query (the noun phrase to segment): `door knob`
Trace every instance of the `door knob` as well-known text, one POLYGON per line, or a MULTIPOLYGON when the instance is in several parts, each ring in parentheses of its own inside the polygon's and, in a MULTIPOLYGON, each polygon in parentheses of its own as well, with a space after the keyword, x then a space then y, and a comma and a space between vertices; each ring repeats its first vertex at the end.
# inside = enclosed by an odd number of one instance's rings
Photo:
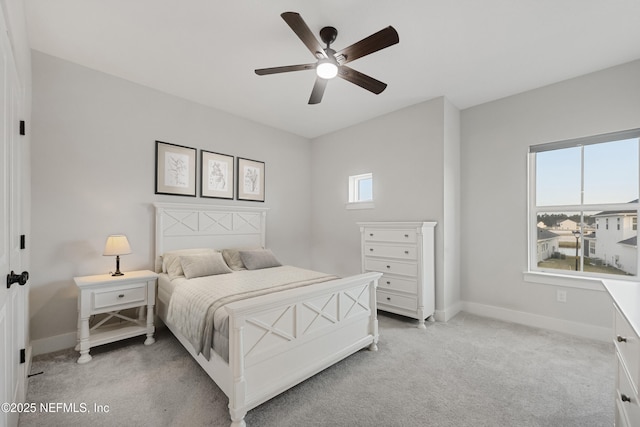
POLYGON ((7 275, 7 289, 9 289, 13 283, 17 283, 21 286, 24 286, 27 282, 29 278, 29 273, 26 271, 24 271, 20 274, 16 274, 12 270, 11 273, 7 275))

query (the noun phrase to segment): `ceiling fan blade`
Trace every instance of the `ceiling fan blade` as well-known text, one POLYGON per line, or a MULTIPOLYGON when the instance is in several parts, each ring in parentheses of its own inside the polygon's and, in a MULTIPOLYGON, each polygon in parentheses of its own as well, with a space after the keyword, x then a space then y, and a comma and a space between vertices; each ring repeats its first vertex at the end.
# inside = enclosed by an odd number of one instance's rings
POLYGON ((328 80, 323 78, 317 77, 309 100, 308 104, 317 104, 321 102, 328 80))
POLYGON ((337 76, 359 86, 375 94, 379 94, 387 88, 387 84, 373 78, 344 65, 341 65, 337 76))
POLYGON ((317 66, 314 62, 313 64, 305 64, 286 66, 275 67, 259 69, 256 69, 255 72, 258 75, 266 75, 280 73, 306 70, 313 69, 317 66))
POLYGON ((328 58, 322 46, 299 14, 295 12, 285 12, 280 15, 317 59, 328 58))
POLYGON ((335 56, 340 64, 345 64, 352 61, 390 46, 399 43, 399 37, 397 31, 391 26, 389 26, 352 45, 341 50, 336 53, 335 56), (344 58, 341 61, 341 56, 344 58))

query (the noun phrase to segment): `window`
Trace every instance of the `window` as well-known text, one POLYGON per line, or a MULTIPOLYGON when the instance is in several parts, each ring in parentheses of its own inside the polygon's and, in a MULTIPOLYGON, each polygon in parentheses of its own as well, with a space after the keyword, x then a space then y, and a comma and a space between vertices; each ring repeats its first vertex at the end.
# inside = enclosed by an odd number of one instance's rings
POLYGON ((366 173, 349 177, 349 196, 347 208, 352 209, 369 208, 373 208, 373 178, 372 173, 366 173))
POLYGON ((624 276, 637 276, 639 261, 637 245, 637 218, 640 205, 638 201, 640 176, 640 129, 571 140, 531 146, 529 151, 530 173, 529 182, 530 270, 591 277, 624 276), (554 250, 540 253, 534 249, 540 247, 541 239, 554 246, 554 250), (610 221, 617 226, 609 227, 610 221))

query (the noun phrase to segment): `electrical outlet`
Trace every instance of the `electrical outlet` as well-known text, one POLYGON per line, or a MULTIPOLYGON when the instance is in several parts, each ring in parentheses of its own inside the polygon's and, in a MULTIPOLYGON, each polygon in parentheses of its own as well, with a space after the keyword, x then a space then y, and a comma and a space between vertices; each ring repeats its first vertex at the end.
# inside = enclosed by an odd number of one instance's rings
POLYGON ((557 296, 556 294, 557 300, 557 302, 566 303, 567 301, 567 292, 564 290, 557 290, 557 296))

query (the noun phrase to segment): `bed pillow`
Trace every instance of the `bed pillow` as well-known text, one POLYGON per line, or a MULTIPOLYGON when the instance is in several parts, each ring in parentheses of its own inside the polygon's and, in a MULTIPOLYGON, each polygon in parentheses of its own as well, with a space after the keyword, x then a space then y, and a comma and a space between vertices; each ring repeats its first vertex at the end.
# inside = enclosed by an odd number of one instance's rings
POLYGON ((228 266, 234 271, 245 270, 247 269, 244 264, 240 256, 240 251, 257 250, 263 248, 259 247, 251 247, 253 248, 235 249, 223 249, 222 254, 228 266))
POLYGON ((191 249, 185 249, 170 251, 163 254, 162 271, 167 273, 170 279, 174 279, 176 277, 184 275, 179 256, 203 254, 212 254, 218 252, 211 248, 193 248, 191 249))
POLYGON ((258 250, 240 251, 239 254, 242 261, 245 266, 247 270, 254 270, 266 268, 276 267, 282 265, 277 259, 270 249, 260 249, 258 250))
POLYGON ((221 253, 216 252, 212 254, 206 254, 186 255, 180 256, 180 261, 184 275, 188 279, 199 277, 231 273, 233 272, 227 265, 224 260, 221 253))

